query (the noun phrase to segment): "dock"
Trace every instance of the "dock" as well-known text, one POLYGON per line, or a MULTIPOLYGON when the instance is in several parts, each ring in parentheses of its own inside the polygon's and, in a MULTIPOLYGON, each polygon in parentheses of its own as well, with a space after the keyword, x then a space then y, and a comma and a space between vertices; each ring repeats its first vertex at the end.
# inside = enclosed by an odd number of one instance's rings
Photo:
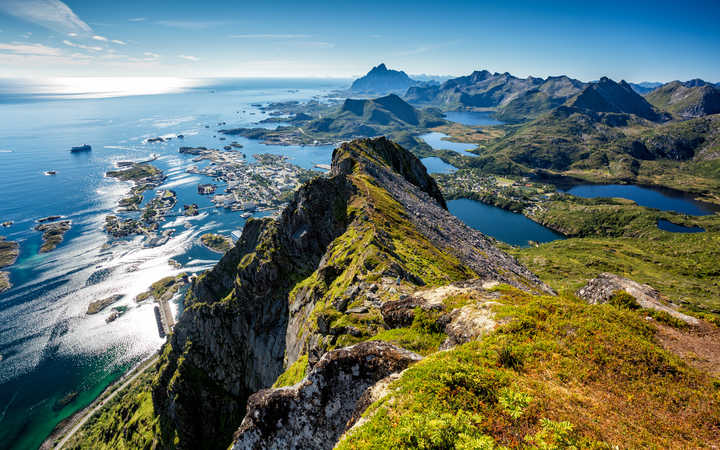
POLYGON ((166 299, 162 299, 157 302, 158 303, 154 308, 154 310, 158 327, 158 331, 161 338, 167 336, 171 333, 174 326, 174 319, 167 300, 166 299))

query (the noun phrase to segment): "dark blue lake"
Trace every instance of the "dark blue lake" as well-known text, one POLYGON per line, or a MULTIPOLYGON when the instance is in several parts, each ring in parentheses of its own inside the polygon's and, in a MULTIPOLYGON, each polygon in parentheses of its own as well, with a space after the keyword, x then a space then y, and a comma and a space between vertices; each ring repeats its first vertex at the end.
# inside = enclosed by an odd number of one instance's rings
POLYGON ((676 191, 644 187, 633 185, 578 185, 570 188, 564 192, 580 197, 588 198, 607 197, 618 197, 633 200, 639 205, 666 211, 671 211, 691 215, 708 215, 720 210, 720 207, 696 201, 688 194, 676 191))
POLYGON ((688 227, 672 223, 664 219, 660 219, 657 224, 658 228, 665 231, 676 233, 697 233, 705 231, 702 227, 688 227))
POLYGON ((456 111, 455 111, 445 112, 447 120, 471 126, 483 126, 500 125, 504 123, 493 118, 491 112, 456 111))
POLYGON ((544 227, 521 214, 508 211, 473 200, 467 199, 448 200, 448 208, 451 213, 473 228, 506 243, 516 246, 527 247, 530 241, 541 243, 548 242, 564 238, 561 234, 544 227))

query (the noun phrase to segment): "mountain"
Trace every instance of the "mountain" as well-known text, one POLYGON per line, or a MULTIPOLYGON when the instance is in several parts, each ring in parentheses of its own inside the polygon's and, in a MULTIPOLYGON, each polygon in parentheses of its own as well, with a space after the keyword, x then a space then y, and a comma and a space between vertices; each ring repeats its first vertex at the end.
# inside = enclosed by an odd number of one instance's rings
POLYGON ((659 82, 641 82, 639 83, 628 83, 639 95, 644 95, 650 92, 663 84, 659 82))
POLYGON ((627 279, 603 274, 578 292, 558 295, 488 238, 450 215, 438 186, 415 156, 386 138, 354 140, 334 150, 330 175, 313 179, 301 187, 277 218, 250 219, 237 243, 215 267, 194 279, 186 297, 184 311, 157 359, 66 443, 68 448, 245 449, 284 448, 489 448, 496 446, 557 448, 664 447, 669 442, 688 449, 711 445, 717 437, 716 378, 662 349, 653 317, 678 326, 673 335, 677 337, 692 319, 663 304, 658 292, 627 279), (635 304, 656 310, 631 310, 635 304))
POLYGON ((689 170, 701 170, 707 175, 717 163, 704 164, 699 161, 716 161, 719 155, 715 149, 720 142, 720 134, 716 132, 720 116, 709 116, 684 122, 666 121, 667 115, 658 111, 626 83, 604 78, 587 86, 582 92, 555 109, 534 120, 508 130, 506 135, 487 146, 480 157, 474 158, 467 165, 489 172, 546 175, 546 171, 565 173, 574 175, 587 174, 595 180, 612 181, 632 181, 641 176, 658 179, 660 169, 666 178, 672 170, 668 162, 696 161, 701 165, 695 169, 690 165, 684 166, 689 170), (666 161, 661 166, 653 161, 666 161))
POLYGON ((645 98, 652 104, 658 108, 672 113, 684 118, 701 117, 706 115, 720 113, 720 89, 712 84, 698 79, 686 81, 687 82, 674 81, 661 86, 646 95, 645 98))
POLYGON ((552 77, 545 79, 530 77, 522 79, 513 76, 508 73, 494 73, 485 70, 474 72, 470 75, 449 80, 439 86, 420 87, 410 87, 404 97, 412 104, 436 106, 445 109, 472 108, 497 108, 498 117, 510 121, 519 121, 534 117, 563 103, 569 98, 579 92, 584 87, 584 83, 564 76, 552 77))
POLYGON ((593 113, 606 113, 631 114, 648 120, 655 121, 664 118, 656 109, 641 96, 625 81, 616 82, 604 76, 598 82, 589 84, 584 90, 566 103, 569 107, 593 113))
POLYGON ((309 132, 318 133, 329 133, 341 137, 350 138, 363 136, 367 137, 390 133, 398 129, 411 130, 417 127, 425 128, 445 124, 439 112, 425 111, 418 110, 393 93, 386 96, 374 99, 346 99, 342 105, 337 111, 306 123, 304 129, 309 132))
POLYGON ((421 82, 412 79, 403 71, 392 70, 388 69, 384 63, 373 68, 364 76, 355 80, 351 86, 350 91, 356 93, 382 94, 387 93, 405 93, 409 87, 421 84, 421 82))

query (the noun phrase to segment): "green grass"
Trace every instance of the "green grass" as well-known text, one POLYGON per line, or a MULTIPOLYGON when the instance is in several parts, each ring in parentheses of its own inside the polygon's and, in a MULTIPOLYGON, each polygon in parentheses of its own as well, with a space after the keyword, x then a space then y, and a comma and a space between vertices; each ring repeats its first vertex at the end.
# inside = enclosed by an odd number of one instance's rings
POLYGON ((453 448, 495 448, 499 446, 539 448, 608 448, 612 445, 628 448, 702 447, 714 441, 720 428, 720 392, 711 378, 687 366, 677 357, 662 350, 655 342, 653 328, 645 322, 641 314, 607 305, 587 305, 567 298, 535 297, 517 291, 505 290, 496 311, 509 322, 484 339, 431 355, 405 371, 401 378, 391 384, 388 395, 371 405, 364 414, 365 423, 352 431, 336 448, 342 449, 453 448), (683 411, 683 418, 679 420, 677 411, 683 411))
POLYGON ((720 269, 720 232, 709 232, 690 234, 663 232, 656 236, 637 238, 590 238, 561 240, 530 248, 511 250, 522 262, 542 279, 558 291, 571 294, 602 272, 610 272, 653 286, 672 300, 683 304, 687 309, 706 312, 720 309, 720 269))
POLYGON ((104 407, 90 418, 86 423, 68 442, 64 448, 73 449, 106 449, 111 450, 160 449, 172 449, 177 443, 174 435, 161 425, 161 420, 154 410, 151 393, 152 382, 156 372, 156 368, 150 367, 122 392, 106 403, 104 407))
POLYGON ((293 364, 289 366, 285 372, 278 377, 272 387, 277 388, 291 386, 302 380, 306 374, 308 366, 308 356, 306 354, 300 356, 293 364))

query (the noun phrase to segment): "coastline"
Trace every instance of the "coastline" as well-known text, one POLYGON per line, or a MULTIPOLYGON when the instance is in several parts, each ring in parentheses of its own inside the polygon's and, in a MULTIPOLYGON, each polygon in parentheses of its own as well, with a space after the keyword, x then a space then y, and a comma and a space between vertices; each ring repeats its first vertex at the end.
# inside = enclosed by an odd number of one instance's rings
POLYGON ((52 431, 45 439, 38 450, 61 449, 67 442, 92 416, 103 408, 105 401, 110 399, 125 388, 155 362, 161 354, 157 351, 131 368, 120 377, 103 390, 90 404, 58 423, 52 431))

